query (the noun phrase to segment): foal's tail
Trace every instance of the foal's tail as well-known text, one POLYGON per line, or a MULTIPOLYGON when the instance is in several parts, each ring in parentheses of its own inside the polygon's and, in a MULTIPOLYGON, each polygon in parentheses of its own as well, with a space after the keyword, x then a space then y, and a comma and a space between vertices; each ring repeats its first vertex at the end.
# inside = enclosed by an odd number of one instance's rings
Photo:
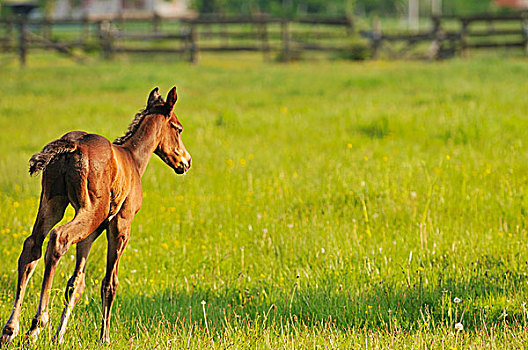
POLYGON ((41 152, 34 154, 29 161, 29 171, 30 175, 35 175, 44 170, 53 159, 57 156, 61 154, 68 153, 75 151, 77 147, 76 143, 72 141, 65 138, 60 138, 49 143, 43 148, 41 152))

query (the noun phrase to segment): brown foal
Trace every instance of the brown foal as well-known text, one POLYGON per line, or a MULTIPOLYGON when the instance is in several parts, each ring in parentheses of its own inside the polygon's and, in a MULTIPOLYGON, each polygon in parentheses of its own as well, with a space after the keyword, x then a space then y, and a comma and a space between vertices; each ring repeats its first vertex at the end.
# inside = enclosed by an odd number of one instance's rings
POLYGON ((184 174, 191 166, 191 157, 184 147, 181 137, 182 126, 172 109, 177 99, 175 86, 168 94, 166 101, 159 95, 157 87, 150 93, 145 110, 137 114, 124 136, 117 139, 112 143, 102 136, 78 131, 69 132, 59 139, 48 143, 40 153, 35 154, 30 161, 30 173, 34 174, 43 171, 40 205, 31 235, 25 240, 18 264, 18 280, 14 305, 9 319, 2 330, 2 344, 8 343, 18 334, 21 306, 28 281, 31 276, 42 253, 43 241, 51 229, 49 241, 45 255, 45 269, 38 309, 27 335, 33 339, 49 322, 48 307, 53 277, 58 262, 72 244, 76 244, 77 253, 75 270, 68 282, 65 294, 65 306, 54 340, 62 343, 67 323, 74 306, 78 302, 85 287, 85 270, 87 257, 93 242, 103 231, 107 230, 107 261, 106 274, 101 285, 102 309, 102 323, 100 337, 102 341, 109 342, 109 330, 111 311, 118 284, 118 263, 130 237, 131 221, 142 205, 142 192, 141 177, 152 154, 156 154, 178 174, 184 174), (75 209, 75 217, 66 224, 53 228, 62 218, 68 203, 75 209))

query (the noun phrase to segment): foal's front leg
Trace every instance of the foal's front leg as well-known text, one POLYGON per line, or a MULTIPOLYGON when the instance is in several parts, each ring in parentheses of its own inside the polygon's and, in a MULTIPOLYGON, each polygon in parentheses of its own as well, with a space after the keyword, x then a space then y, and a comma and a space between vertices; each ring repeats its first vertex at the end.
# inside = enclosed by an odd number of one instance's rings
POLYGON ((106 274, 102 282, 101 292, 102 302, 102 323, 100 336, 100 340, 109 343, 110 339, 109 330, 110 332, 110 321, 112 305, 115 298, 118 284, 118 269, 119 261, 125 249, 130 237, 130 225, 132 218, 123 217, 123 213, 119 213, 111 222, 107 231, 108 246, 107 255, 107 261, 106 274))

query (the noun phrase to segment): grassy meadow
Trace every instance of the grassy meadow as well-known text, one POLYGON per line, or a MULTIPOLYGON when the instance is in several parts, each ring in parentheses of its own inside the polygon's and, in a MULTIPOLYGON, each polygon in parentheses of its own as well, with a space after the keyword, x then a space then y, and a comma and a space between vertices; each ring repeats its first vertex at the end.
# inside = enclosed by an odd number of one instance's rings
MULTIPOLYGON (((178 176, 154 155, 143 178, 144 204, 133 223, 131 240, 120 264, 120 283, 112 317, 111 348, 199 349, 354 348, 522 348, 528 345, 528 224, 528 63, 525 58, 486 57, 440 62, 382 62, 310 61, 288 64, 263 63, 259 55, 204 56, 197 67, 167 58, 123 59, 79 65, 58 57, 35 55, 24 70, 9 64, 0 69, 0 324, 7 322, 14 298, 17 259, 35 218, 40 192, 40 179, 28 176, 28 159, 48 142, 71 130, 86 130, 113 139, 122 135, 152 88, 158 85, 165 95, 173 84, 180 90, 176 111, 184 127, 183 139, 194 161, 187 176, 178 176)), ((66 332, 65 348, 106 348, 97 343, 101 314, 99 290, 106 258, 106 240, 103 235, 94 245, 87 266, 86 289, 66 332)), ((51 329, 37 340, 36 348, 53 348, 48 339, 59 322, 65 285, 73 270, 75 251, 72 247, 60 262, 52 290, 51 329)), ((29 285, 22 311, 21 333, 26 332, 36 308, 44 267, 40 262, 29 285)), ((11 348, 25 347, 18 337, 11 348)), ((69 208, 65 220, 74 214, 69 208)))

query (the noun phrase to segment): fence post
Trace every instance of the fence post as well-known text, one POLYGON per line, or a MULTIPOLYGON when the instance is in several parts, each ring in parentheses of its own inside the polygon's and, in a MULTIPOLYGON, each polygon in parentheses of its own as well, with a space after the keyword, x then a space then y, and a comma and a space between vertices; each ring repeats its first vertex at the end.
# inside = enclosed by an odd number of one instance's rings
POLYGON ((433 38, 431 46, 430 58, 433 59, 439 59, 439 54, 441 50, 442 46, 443 36, 441 30, 441 21, 440 17, 434 16, 432 17, 433 25, 432 36, 433 38))
POLYGON ((190 49, 190 62, 194 64, 198 63, 199 56, 198 37, 197 25, 196 25, 195 21, 191 22, 190 35, 191 44, 190 49))
POLYGON ((270 49, 268 39, 267 20, 265 19, 261 19, 260 29, 261 47, 262 52, 264 61, 269 61, 269 53, 270 49))
POLYGON ((291 53, 290 42, 291 38, 289 28, 289 22, 287 19, 281 21, 282 44, 282 61, 288 62, 291 58, 291 53))
POLYGON ((467 39, 468 33, 469 21, 465 19, 461 19, 462 21, 462 27, 460 36, 462 56, 467 56, 468 50, 468 46, 467 39))
POLYGON ((18 24, 19 36, 19 45, 18 49, 19 53, 19 57, 21 65, 24 66, 26 65, 27 47, 26 26, 26 19, 20 18, 17 24, 18 24))
POLYGON ((379 50, 381 46, 382 42, 382 38, 381 25, 379 20, 376 16, 373 21, 372 43, 372 57, 374 60, 378 59, 379 54, 379 50))
POLYGON ((111 31, 111 23, 106 20, 98 22, 100 45, 102 49, 103 59, 111 59, 113 55, 113 50, 112 46, 113 42, 113 39, 111 31))
POLYGON ((155 13, 153 17, 153 32, 156 34, 158 34, 160 30, 161 26, 161 18, 158 13, 155 13))
POLYGON ((528 19, 526 13, 523 13, 521 23, 523 35, 524 51, 524 55, 528 55, 528 19))
POLYGON ((89 24, 87 15, 86 15, 84 16, 83 16, 81 22, 82 20, 80 36, 79 42, 81 46, 85 46, 86 42, 86 38, 90 37, 89 36, 89 34, 90 24, 89 24))

